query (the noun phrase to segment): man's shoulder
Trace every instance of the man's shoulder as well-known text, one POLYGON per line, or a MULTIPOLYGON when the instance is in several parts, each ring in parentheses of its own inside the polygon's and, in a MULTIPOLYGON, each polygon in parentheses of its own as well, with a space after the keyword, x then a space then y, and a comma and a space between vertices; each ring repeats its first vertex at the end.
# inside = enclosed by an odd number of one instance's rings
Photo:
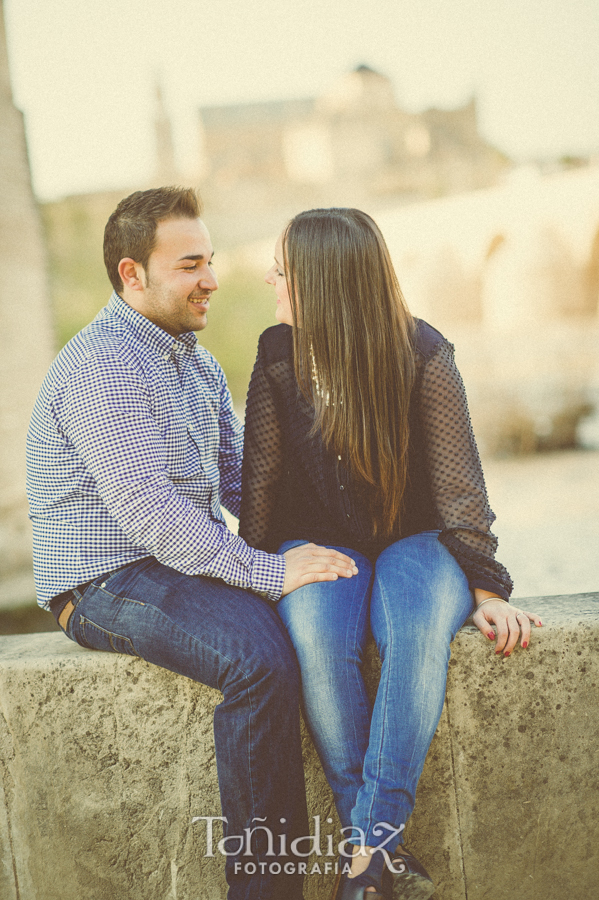
POLYGON ((261 357, 266 365, 286 360, 292 359, 293 355, 293 331, 291 326, 284 324, 278 324, 265 330, 260 337, 259 346, 259 350, 261 357))
POLYGON ((114 317, 106 316, 103 308, 94 320, 71 338, 58 354, 50 367, 44 383, 45 390, 53 393, 77 380, 78 376, 91 369, 116 375, 119 369, 130 371, 134 370, 141 371, 142 367, 139 360, 139 353, 126 326, 114 317))
POLYGON ((135 343, 125 325, 113 317, 104 315, 105 310, 101 310, 97 317, 74 336, 58 354, 55 363, 63 367, 76 368, 87 361, 95 359, 99 360, 108 359, 114 360, 135 356, 135 343))

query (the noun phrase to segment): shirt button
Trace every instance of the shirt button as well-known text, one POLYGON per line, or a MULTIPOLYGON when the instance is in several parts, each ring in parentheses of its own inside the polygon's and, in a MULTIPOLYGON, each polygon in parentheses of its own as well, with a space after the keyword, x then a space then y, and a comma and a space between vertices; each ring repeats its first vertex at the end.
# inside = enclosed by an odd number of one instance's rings
POLYGON ((348 514, 346 514, 346 516, 348 519, 352 517, 351 516, 348 512, 348 514))
POLYGON ((344 491, 345 487, 344 489, 344 485, 340 485, 340 491, 344 491))

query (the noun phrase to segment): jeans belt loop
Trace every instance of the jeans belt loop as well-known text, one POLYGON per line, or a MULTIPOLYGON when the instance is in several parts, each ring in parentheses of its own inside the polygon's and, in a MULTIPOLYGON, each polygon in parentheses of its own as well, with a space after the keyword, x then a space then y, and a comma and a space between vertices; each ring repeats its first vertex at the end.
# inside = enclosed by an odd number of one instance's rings
POLYGON ((73 607, 64 625, 65 632, 69 622, 84 594, 88 587, 92 584, 93 580, 92 580, 70 590, 69 595, 70 593, 69 602, 72 602, 73 607))

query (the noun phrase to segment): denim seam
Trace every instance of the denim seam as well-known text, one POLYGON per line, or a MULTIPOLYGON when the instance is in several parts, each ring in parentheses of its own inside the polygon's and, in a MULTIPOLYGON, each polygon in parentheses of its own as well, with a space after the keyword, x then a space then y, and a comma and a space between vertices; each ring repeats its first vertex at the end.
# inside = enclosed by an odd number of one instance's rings
MULTIPOLYGON (((366 835, 370 834, 373 827, 373 811, 377 797, 377 790, 380 779, 380 768, 381 764, 382 748, 384 741, 384 732, 386 725, 384 718, 381 724, 380 740, 377 749, 377 772, 367 817, 368 825, 366 835)), ((382 581, 378 577, 375 571, 373 586, 375 582, 379 585, 380 594, 383 601, 383 607, 387 621, 388 643, 388 652, 392 650, 393 638, 393 632, 390 623, 387 601, 387 594, 383 587, 382 581)), ((389 686, 390 679, 387 677, 385 687, 384 703, 385 709, 388 702, 389 686)), ((379 699, 377 690, 377 701, 379 699)))
MULTIPOLYGON (((363 596, 363 598, 358 611, 355 622, 354 631, 352 638, 353 641, 352 652, 358 648, 357 635, 358 624, 360 620, 363 608, 365 603, 369 604, 370 593, 371 589, 370 584, 369 587, 363 596)), ((360 667, 363 663, 363 652, 364 648, 362 648, 362 652, 360 655, 360 667)), ((353 722, 354 730, 355 735, 355 717, 353 722)), ((346 654, 348 649, 346 645, 346 654)), ((349 676, 349 668, 347 674, 349 676)))
POLYGON ((109 590, 101 584, 99 585, 95 585, 96 589, 107 595, 114 600, 120 600, 125 601, 129 603, 133 603, 142 606, 148 605, 142 601, 136 600, 120 594, 115 594, 109 590))

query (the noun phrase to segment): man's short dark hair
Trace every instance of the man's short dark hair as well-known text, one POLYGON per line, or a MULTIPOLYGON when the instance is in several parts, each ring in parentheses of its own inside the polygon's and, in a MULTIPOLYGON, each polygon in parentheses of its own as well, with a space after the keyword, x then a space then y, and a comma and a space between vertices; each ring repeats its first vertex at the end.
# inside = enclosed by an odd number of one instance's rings
POLYGON ((202 210, 201 202, 195 189, 170 186, 136 192, 123 199, 109 218, 104 233, 104 259, 109 279, 115 291, 122 294, 123 284, 117 268, 123 258, 130 258, 141 265, 147 271, 150 256, 155 246, 157 226, 159 222, 167 219, 180 218, 196 219, 201 216, 202 210))

